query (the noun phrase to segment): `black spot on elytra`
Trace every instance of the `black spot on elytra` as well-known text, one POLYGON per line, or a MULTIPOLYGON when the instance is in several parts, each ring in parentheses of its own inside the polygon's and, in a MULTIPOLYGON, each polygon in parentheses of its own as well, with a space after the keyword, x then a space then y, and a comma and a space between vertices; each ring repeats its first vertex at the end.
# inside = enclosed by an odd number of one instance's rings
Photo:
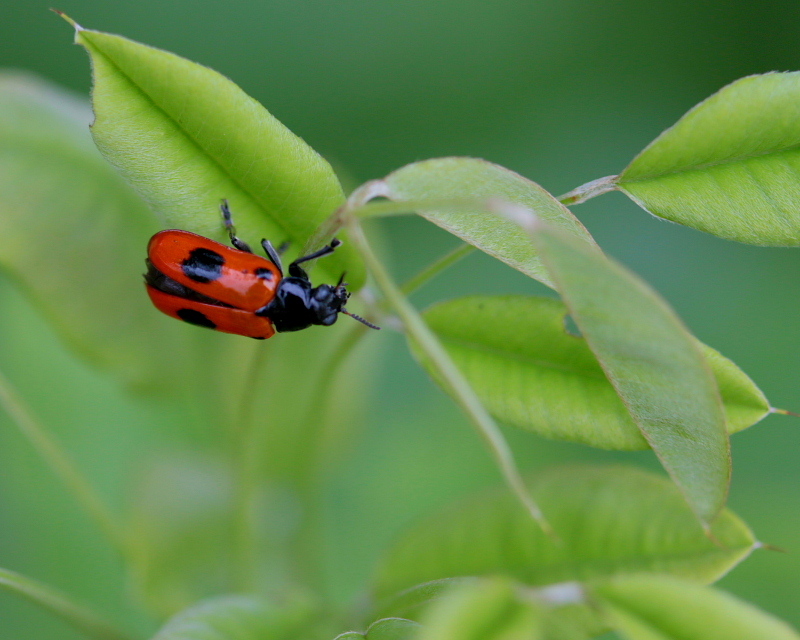
POLYGON ((207 283, 215 280, 221 277, 222 273, 222 267, 225 261, 222 255, 212 250, 205 248, 197 248, 192 250, 188 258, 182 262, 182 267, 183 273, 192 280, 201 283, 207 283))
POLYGON ((188 323, 212 329, 216 329, 216 324, 201 312, 193 309, 184 308, 177 311, 177 315, 183 320, 188 323))
POLYGON ((255 269, 255 275, 259 278, 264 279, 270 281, 273 279, 274 275, 270 269, 264 267, 255 269))

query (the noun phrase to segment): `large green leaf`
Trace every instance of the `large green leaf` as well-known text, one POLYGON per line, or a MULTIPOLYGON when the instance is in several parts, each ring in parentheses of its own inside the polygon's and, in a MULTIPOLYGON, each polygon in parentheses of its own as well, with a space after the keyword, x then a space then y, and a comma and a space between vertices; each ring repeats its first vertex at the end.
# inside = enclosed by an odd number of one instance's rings
POLYGON ((749 554, 755 543, 749 529, 732 513, 724 509, 712 527, 713 541, 706 535, 676 487, 666 479, 633 468, 569 466, 552 470, 530 484, 531 493, 559 538, 547 537, 506 491, 492 491, 470 498, 421 521, 399 539, 383 558, 377 573, 375 587, 378 597, 389 597, 413 586, 445 578, 485 575, 495 573, 510 575, 529 585, 542 586, 560 582, 647 571, 670 573, 700 582, 713 582, 749 554))
POLYGON ((580 330, 641 431, 702 522, 708 525, 725 503, 731 474, 730 449, 721 400, 715 379, 698 343, 663 299, 645 283, 622 266, 608 259, 594 246, 577 240, 537 219, 529 221, 532 240, 580 330))
MULTIPOLYGON (((92 131, 97 147, 169 225, 221 240, 226 240, 219 210, 220 199, 228 198, 241 236, 255 244, 264 236, 277 244, 289 240, 299 252, 320 224, 344 201, 342 188, 328 163, 230 80, 215 71, 175 55, 115 35, 77 28, 75 40, 86 48, 92 59, 94 83, 93 100, 95 119, 92 131)), ((350 283, 359 287, 365 275, 359 259, 350 247, 345 246, 319 265, 331 279, 346 269, 350 283)))
POLYGON ((158 227, 155 217, 134 193, 105 162, 92 144, 87 128, 92 116, 87 104, 68 93, 31 76, 4 73, 0 78, 0 263, 50 321, 61 337, 80 354, 129 382, 156 384, 158 378, 170 380, 170 390, 178 387, 191 376, 177 373, 186 364, 187 346, 176 325, 154 311, 143 290, 142 277, 147 239, 158 227))
POLYGON ((500 199, 530 208, 543 218, 570 233, 587 241, 591 241, 591 236, 571 212, 537 184, 509 170, 481 159, 450 157, 422 161, 408 165, 390 174, 382 182, 382 195, 397 201, 445 201, 476 200, 476 205, 453 206, 418 210, 420 215, 464 240, 518 270, 552 287, 552 282, 523 231, 510 221, 499 219, 480 204, 488 199, 500 199))
POLYGON ((619 631, 626 640, 800 640, 800 635, 783 622, 747 603, 717 590, 665 576, 643 575, 621 577, 597 586, 594 591, 612 626, 619 631))
POLYGON ((760 245, 795 246, 800 244, 800 79, 799 72, 751 76, 735 81, 692 109, 637 156, 618 178, 618 186, 638 203, 653 214, 730 239, 760 245))
POLYGON ((237 596, 223 596, 202 602, 176 615, 162 627, 152 640, 282 640, 306 636, 303 630, 308 616, 308 610, 303 606, 289 603, 277 604, 253 597, 237 596))
MULTIPOLYGON (((500 296, 471 296, 440 303, 425 312, 424 317, 491 413, 499 420, 553 438, 579 442, 602 448, 627 450, 648 448, 647 444, 585 340, 568 332, 565 325, 568 310, 561 301, 549 298, 515 295, 500 296)), ((769 414, 769 404, 761 392, 737 366, 709 347, 701 345, 719 385, 731 433, 746 428, 769 414)))

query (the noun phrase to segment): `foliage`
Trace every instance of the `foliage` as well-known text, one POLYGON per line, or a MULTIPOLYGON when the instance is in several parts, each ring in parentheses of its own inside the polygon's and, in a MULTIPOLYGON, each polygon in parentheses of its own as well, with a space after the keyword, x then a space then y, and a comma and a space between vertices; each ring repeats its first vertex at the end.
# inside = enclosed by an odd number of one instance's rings
MULTIPOLYGON (((124 523, 107 507, 8 381, 0 376, 0 403, 116 548, 126 566, 136 606, 162 623, 152 640, 208 640, 299 637, 378 640, 589 639, 613 629, 626 639, 798 638, 788 625, 709 586, 762 545, 744 522, 725 506, 731 474, 730 437, 776 411, 751 379, 728 359, 696 339, 657 292, 603 252, 567 207, 616 188, 658 215, 724 237, 754 244, 797 245, 800 229, 792 204, 797 198, 797 73, 769 74, 737 81, 694 109, 641 153, 618 177, 600 178, 558 199, 522 176, 481 159, 445 158, 417 162, 360 186, 348 199, 329 164, 228 79, 186 59, 123 38, 74 26, 93 63, 94 143, 119 177, 86 141, 86 106, 49 85, 17 74, 0 78, 0 178, 2 182, 0 264, 41 309, 62 341, 126 388, 185 416, 189 404, 210 436, 199 450, 152 464, 138 481, 132 513, 124 523), (385 549, 361 598, 343 602, 326 581, 321 498, 331 471, 352 442, 373 359, 364 325, 354 323, 253 344, 232 336, 209 335, 154 315, 142 296, 129 292, 148 235, 163 223, 222 239, 224 230, 215 210, 228 197, 243 236, 291 240, 296 251, 318 248, 337 234, 348 244, 314 273, 328 282, 346 271, 365 315, 387 328, 400 324, 414 355, 480 433, 507 486, 471 496, 424 518, 385 549), (445 301, 420 314, 406 297, 455 260, 452 255, 432 265, 403 289, 396 285, 364 231, 371 218, 415 212, 474 247, 553 289, 561 299, 526 296, 474 296, 445 301), (540 435, 619 451, 652 448, 670 478, 625 465, 572 465, 524 478, 498 422, 540 435), (40 256, 52 256, 62 267, 54 274, 40 256), (368 270, 378 292, 363 287, 368 270)), ((62 616, 87 635, 101 640, 128 636, 65 596, 7 571, 0 584, 62 616)))

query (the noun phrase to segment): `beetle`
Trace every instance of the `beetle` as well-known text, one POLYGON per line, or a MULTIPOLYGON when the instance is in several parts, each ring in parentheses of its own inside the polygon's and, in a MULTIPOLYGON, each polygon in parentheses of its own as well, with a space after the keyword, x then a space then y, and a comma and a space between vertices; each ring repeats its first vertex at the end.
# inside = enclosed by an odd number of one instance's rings
POLYGON ((314 325, 330 326, 336 322, 339 313, 344 313, 374 329, 380 328, 347 311, 345 305, 350 296, 343 275, 336 285, 323 284, 313 287, 302 263, 331 254, 342 243, 336 239, 322 249, 297 259, 288 266, 288 276, 284 276, 280 253, 267 239, 261 242, 267 258, 256 255, 247 243, 237 237, 228 202, 223 200, 221 206, 223 220, 233 248, 188 231, 172 229, 160 231, 151 238, 148 245, 147 272, 144 276, 147 292, 155 307, 167 315, 186 322, 224 332, 265 340, 278 332, 298 331, 314 325))

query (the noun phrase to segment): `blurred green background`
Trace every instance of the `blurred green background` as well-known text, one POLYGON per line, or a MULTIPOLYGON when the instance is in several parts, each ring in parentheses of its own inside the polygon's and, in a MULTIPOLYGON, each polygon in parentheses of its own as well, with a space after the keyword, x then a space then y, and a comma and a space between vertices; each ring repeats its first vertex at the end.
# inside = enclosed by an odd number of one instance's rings
MULTIPOLYGON (((87 27, 117 33, 198 61, 226 74, 331 161, 350 187, 416 160, 445 155, 479 156, 517 171, 557 195, 587 181, 620 171, 638 151, 692 106, 732 80, 748 74, 800 68, 800 4, 786 0, 763 3, 741 2, 534 0, 345 1, 141 0, 136 3, 64 0, 57 6, 87 27)), ((775 406, 800 412, 800 336, 800 251, 741 246, 652 218, 614 192, 573 209, 603 247, 661 291, 699 338, 732 359, 759 384, 775 406)), ((499 478, 467 423, 411 360, 399 334, 384 330, 367 343, 381 358, 365 428, 328 487, 330 581, 343 601, 364 581, 378 552, 406 522, 454 497, 499 478)), ((144 458, 178 447, 173 418, 159 404, 134 397, 69 353, 9 281, 0 279, 0 365, 117 509, 124 508, 144 458)), ((150 627, 130 612, 118 560, 3 414, 0 418, 0 565, 46 581, 143 631, 150 627)), ((800 419, 774 416, 733 439, 734 475, 730 503, 762 540, 789 552, 759 551, 722 581, 721 586, 800 626, 800 419)), ((87 54, 71 44, 72 31, 40 2, 26 1, 0 5, 0 66, 32 71, 86 96, 89 90, 87 54)), ((534 282, 483 255, 472 255, 414 297, 419 305, 466 293, 546 292, 534 282)), ((456 243, 444 231, 410 217, 380 222, 387 256, 397 277, 406 277, 456 243)), ((572 459, 621 460, 657 467, 649 454, 610 454, 509 431, 523 467, 531 469, 572 459)), ((79 637, 61 623, 11 595, 0 593, 0 636, 21 640, 79 637)), ((134 280, 130 295, 144 295, 134 280)))

